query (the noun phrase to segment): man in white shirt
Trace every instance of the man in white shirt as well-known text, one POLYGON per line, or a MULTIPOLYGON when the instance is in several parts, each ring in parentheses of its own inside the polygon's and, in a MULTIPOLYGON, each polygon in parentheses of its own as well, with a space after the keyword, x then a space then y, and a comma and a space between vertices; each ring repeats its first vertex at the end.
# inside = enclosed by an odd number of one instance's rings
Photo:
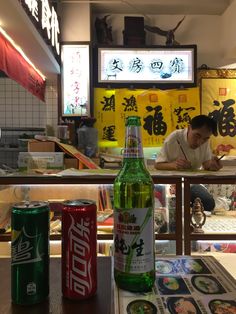
MULTIPOLYGON (((198 115, 192 119, 188 128, 174 131, 167 137, 161 150, 155 161, 155 168, 159 170, 175 170, 198 169, 202 168, 205 170, 217 171, 221 169, 222 165, 219 159, 212 154, 209 142, 209 140, 212 134, 217 135, 217 125, 216 121, 204 115, 198 115)), ((210 195, 205 187, 201 185, 191 185, 191 204, 196 197, 200 197, 206 211, 212 211, 215 206, 215 202, 212 196, 210 195)))
POLYGON ((211 135, 217 133, 217 126, 216 121, 204 115, 199 115, 193 118, 188 128, 174 131, 167 137, 161 150, 155 161, 155 168, 161 170, 173 170, 196 169, 202 168, 206 170, 216 171, 222 168, 222 165, 218 158, 212 154, 210 147, 209 140, 211 135))

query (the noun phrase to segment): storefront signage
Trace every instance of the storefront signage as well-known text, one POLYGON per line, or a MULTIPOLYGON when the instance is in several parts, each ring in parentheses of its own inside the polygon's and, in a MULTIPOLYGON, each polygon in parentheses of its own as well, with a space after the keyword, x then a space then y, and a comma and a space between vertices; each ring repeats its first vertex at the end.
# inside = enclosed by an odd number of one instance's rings
POLYGON ((90 103, 89 105, 90 97, 90 61, 90 53, 89 44, 63 44, 62 47, 62 109, 62 116, 89 116, 90 112, 90 103))
POLYGON ((45 80, 42 76, 40 72, 25 58, 21 51, 17 49, 9 36, 0 28, 0 69, 10 78, 17 82, 25 88, 31 93, 40 99, 40 100, 45 101, 45 86, 46 88, 45 80))
POLYGON ((54 6, 50 5, 48 0, 19 0, 34 24, 37 29, 41 31, 42 36, 43 36, 47 43, 49 42, 52 47, 55 54, 59 57, 60 51, 59 36, 60 32, 60 28, 57 14, 54 6))
POLYGON ((162 146, 165 139, 171 132, 177 129, 182 129, 188 126, 192 118, 200 113, 200 106, 199 87, 194 88, 162 90, 154 89, 145 90, 139 89, 107 89, 95 88, 94 93, 94 115, 96 119, 96 127, 98 130, 98 139, 100 147, 113 147, 117 146, 124 147, 125 131, 125 121, 128 115, 137 115, 141 117, 142 129, 142 138, 144 147, 153 147, 162 146))
POLYGON ((221 145, 228 145, 229 150, 226 147, 226 151, 229 152, 230 148, 235 148, 236 124, 236 78, 217 78, 203 77, 201 80, 201 101, 202 99, 201 107, 202 113, 208 115, 213 118, 217 121, 217 136, 212 137, 211 142, 214 148, 223 146, 221 145))
POLYGON ((177 87, 192 87, 196 85, 196 48, 195 44, 190 46, 178 46, 172 47, 154 46, 142 48, 128 47, 99 47, 94 52, 98 55, 93 58, 97 63, 97 67, 95 67, 95 81, 96 87, 105 87, 109 85, 112 87, 127 87, 131 85, 137 87, 145 88, 150 87, 168 86, 172 88, 177 87))

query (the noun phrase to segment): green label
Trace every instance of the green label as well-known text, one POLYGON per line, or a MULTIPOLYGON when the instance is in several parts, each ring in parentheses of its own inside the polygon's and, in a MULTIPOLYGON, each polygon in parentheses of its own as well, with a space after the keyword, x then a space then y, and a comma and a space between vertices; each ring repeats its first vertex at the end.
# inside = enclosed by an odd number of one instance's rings
POLYGON ((123 272, 136 273, 144 273, 153 270, 154 252, 154 231, 153 208, 138 208, 133 210, 123 211, 116 210, 114 214, 114 263, 115 269, 123 272))

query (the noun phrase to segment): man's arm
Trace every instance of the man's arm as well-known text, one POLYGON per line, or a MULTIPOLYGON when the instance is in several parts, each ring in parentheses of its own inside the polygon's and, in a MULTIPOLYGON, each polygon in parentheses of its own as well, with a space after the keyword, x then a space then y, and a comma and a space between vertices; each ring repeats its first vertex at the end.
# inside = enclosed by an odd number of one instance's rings
POLYGON ((161 170, 176 170, 176 167, 175 162, 157 162, 155 161, 154 167, 156 168, 154 169, 161 170))
POLYGON ((186 169, 190 169, 191 167, 191 162, 185 159, 178 158, 178 159, 172 162, 161 162, 155 161, 154 167, 158 170, 175 170, 186 169))
POLYGON ((204 170, 215 171, 216 171, 220 170, 223 166, 220 160, 215 156, 213 156, 211 160, 208 160, 204 162, 203 162, 202 166, 203 165, 204 170))

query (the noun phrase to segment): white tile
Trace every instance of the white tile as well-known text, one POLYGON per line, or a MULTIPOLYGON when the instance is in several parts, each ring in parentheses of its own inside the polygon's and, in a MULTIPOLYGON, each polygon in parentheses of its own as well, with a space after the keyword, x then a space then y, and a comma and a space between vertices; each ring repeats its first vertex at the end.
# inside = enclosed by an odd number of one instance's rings
POLYGON ((19 117, 15 118, 14 115, 12 121, 12 126, 17 127, 19 126, 19 117))
POLYGON ((13 114, 11 110, 10 113, 8 110, 6 113, 6 118, 12 118, 13 114))
POLYGON ((32 98, 27 97, 25 101, 26 105, 27 105, 31 104, 32 106, 33 100, 32 102, 32 98))
POLYGON ((15 98, 15 95, 13 99, 12 97, 12 102, 13 104, 18 106, 19 104, 19 99, 17 98, 15 98))
POLYGON ((13 120, 10 118, 6 118, 6 125, 9 127, 13 126, 12 125, 13 120))
POLYGON ((13 121, 12 119, 13 123, 13 127, 18 127, 19 125, 19 118, 18 117, 16 118, 13 117, 13 121))
POLYGON ((25 98, 19 97, 19 102, 20 106, 21 104, 25 104, 25 98))
POLYGON ((23 119, 22 118, 24 119, 26 115, 26 112, 24 111, 20 112, 19 113, 19 118, 23 119))
POLYGON ((6 98, 5 101, 6 106, 7 105, 11 105, 12 103, 12 99, 10 98, 6 98))

